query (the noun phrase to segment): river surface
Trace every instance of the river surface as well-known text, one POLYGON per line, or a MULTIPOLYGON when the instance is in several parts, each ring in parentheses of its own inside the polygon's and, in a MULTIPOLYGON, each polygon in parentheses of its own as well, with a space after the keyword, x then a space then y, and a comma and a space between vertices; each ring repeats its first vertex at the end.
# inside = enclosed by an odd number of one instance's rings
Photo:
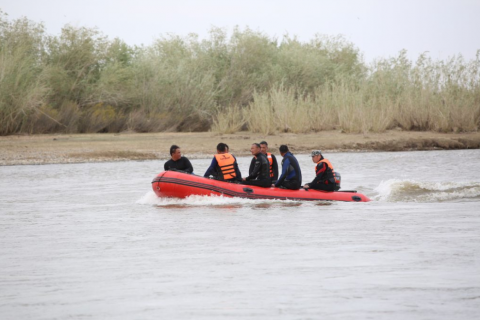
MULTIPOLYGON (((45 319, 403 319, 480 319, 480 150, 385 153, 334 153, 326 155, 341 174, 343 189, 356 189, 374 200, 368 203, 269 201, 205 197, 182 199, 158 199, 151 190, 151 180, 162 170, 164 161, 127 162, 0 167, 0 320, 45 319)), ((314 178, 314 165, 307 155, 298 155, 306 183, 314 178)), ((203 174, 210 163, 210 158, 191 161, 197 174, 203 174)), ((248 172, 250 157, 238 158, 242 173, 248 172)))

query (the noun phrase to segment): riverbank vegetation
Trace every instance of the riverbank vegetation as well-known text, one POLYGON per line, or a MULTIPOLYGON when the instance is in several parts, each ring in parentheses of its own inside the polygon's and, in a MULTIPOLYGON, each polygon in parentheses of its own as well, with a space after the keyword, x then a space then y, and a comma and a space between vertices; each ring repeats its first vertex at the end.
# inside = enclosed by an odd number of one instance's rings
POLYGON ((212 28, 208 39, 200 39, 195 35, 184 37, 172 35, 160 37, 148 46, 130 46, 119 39, 109 39, 96 29, 65 26, 60 35, 47 35, 42 24, 23 19, 11 20, 0 12, 0 135, 20 133, 72 133, 105 132, 211 131, 231 133, 243 130, 265 134, 288 132, 304 133, 335 129, 347 132, 381 132, 392 129, 450 132, 471 132, 480 129, 480 52, 473 61, 465 61, 460 55, 444 61, 434 61, 425 54, 413 62, 408 59, 405 50, 393 58, 381 58, 370 64, 364 63, 359 49, 341 37, 317 36, 307 43, 287 35, 280 40, 250 29, 234 29, 230 34, 224 29, 212 28))

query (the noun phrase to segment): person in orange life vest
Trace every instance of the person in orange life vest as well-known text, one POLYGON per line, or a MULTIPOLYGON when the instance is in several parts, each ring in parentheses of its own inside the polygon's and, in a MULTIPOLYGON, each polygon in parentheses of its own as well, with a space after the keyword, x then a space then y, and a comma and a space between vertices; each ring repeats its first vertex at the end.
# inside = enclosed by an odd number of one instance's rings
POLYGON ((167 161, 164 165, 164 169, 165 171, 170 170, 177 170, 184 171, 188 173, 193 173, 193 167, 189 160, 185 157, 182 156, 180 147, 176 145, 171 145, 170 150, 171 159, 167 161))
POLYGON ((234 156, 227 152, 227 145, 223 143, 219 143, 217 146, 217 154, 213 158, 210 166, 205 173, 203 177, 209 177, 211 174, 214 178, 214 179, 232 182, 237 181, 241 181, 241 175, 235 156, 234 156))
POLYGON ((304 185, 304 189, 312 189, 328 191, 335 191, 336 184, 334 177, 334 170, 331 164, 328 160, 324 158, 320 150, 316 150, 311 153, 313 163, 316 163, 315 170, 316 176, 313 181, 309 183, 304 185))
POLYGON ((261 151, 260 144, 254 143, 251 147, 251 152, 254 157, 254 165, 253 169, 249 172, 249 176, 243 179, 242 184, 258 186, 268 188, 271 186, 270 170, 270 166, 267 158, 261 151))
POLYGON ((261 152, 266 155, 270 165, 270 176, 272 180, 272 183, 274 183, 278 180, 278 176, 279 172, 277 160, 275 156, 271 153, 268 152, 268 144, 265 140, 260 143, 261 148, 261 152))

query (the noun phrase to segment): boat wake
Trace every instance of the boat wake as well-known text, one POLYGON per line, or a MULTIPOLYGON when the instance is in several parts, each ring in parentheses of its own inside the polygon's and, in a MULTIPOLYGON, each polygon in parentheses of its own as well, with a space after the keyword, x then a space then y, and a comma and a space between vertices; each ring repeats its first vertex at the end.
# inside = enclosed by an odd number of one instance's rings
POLYGON ((455 182, 421 182, 410 180, 391 179, 386 181, 382 181, 375 190, 379 193, 372 200, 390 202, 431 202, 454 201, 460 201, 480 199, 480 182, 467 182, 463 183, 455 182))
POLYGON ((234 198, 213 195, 211 196, 205 196, 193 195, 186 198, 163 198, 159 197, 152 191, 148 191, 143 197, 136 201, 137 204, 142 204, 163 207, 176 207, 207 206, 224 206, 233 207, 237 206, 240 207, 246 205, 259 206, 279 205, 283 207, 305 205, 331 205, 333 202, 321 201, 310 201, 306 202, 302 201, 286 200, 270 200, 264 199, 260 200, 256 199, 234 198))

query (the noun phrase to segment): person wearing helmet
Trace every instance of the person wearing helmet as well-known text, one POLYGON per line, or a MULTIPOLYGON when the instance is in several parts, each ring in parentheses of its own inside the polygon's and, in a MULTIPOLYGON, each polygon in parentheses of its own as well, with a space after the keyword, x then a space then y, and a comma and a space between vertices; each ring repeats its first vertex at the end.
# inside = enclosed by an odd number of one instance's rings
POLYGON ((313 181, 309 183, 304 185, 304 189, 312 189, 328 191, 334 191, 338 190, 336 181, 335 177, 335 173, 334 169, 329 160, 325 159, 322 154, 320 150, 315 150, 311 152, 312 161, 316 164, 315 168, 315 172, 316 176, 313 181))

